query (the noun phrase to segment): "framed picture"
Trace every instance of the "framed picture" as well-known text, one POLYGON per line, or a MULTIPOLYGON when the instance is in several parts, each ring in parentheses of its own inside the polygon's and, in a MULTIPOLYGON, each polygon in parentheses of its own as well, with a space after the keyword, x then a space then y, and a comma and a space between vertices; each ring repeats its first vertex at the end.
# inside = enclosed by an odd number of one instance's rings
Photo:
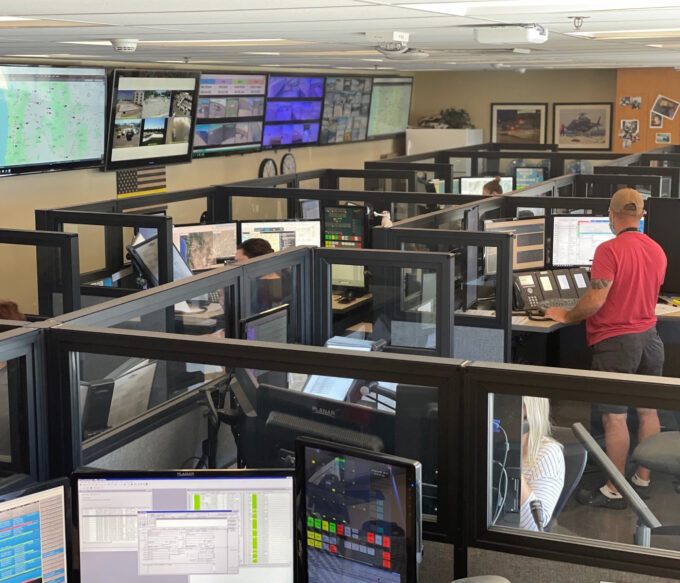
POLYGON ((547 139, 547 103, 520 104, 516 103, 506 104, 495 103, 491 105, 491 141, 495 143, 518 144, 545 144, 547 139))
POLYGON ((610 150, 612 146, 612 117, 613 103, 555 103, 553 109, 554 143, 558 145, 560 150, 610 150))

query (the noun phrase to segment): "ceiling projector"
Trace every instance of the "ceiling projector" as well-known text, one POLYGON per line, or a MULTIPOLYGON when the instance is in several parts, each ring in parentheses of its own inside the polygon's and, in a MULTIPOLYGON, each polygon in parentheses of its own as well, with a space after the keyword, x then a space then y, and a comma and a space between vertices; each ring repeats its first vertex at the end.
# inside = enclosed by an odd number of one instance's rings
POLYGON ((537 24, 532 24, 528 25, 490 26, 479 27, 474 29, 474 37, 477 43, 494 45, 503 44, 540 44, 545 43, 548 39, 548 30, 542 26, 537 24))

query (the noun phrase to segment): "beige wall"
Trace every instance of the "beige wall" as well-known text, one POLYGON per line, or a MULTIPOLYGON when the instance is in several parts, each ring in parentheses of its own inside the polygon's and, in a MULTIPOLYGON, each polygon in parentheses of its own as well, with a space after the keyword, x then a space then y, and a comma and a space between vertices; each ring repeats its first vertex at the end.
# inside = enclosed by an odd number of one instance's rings
MULTIPOLYGON (((34 209, 50 209, 113 198, 116 196, 116 173, 90 169, 0 178, 0 228, 34 229, 34 209)), ((167 183, 169 192, 256 178, 261 159, 272 156, 279 166, 283 151, 209 158, 167 167, 167 183)), ((310 148, 292 149, 299 171, 323 168, 363 168, 364 161, 376 160, 402 146, 396 140, 383 140, 373 142, 310 148)), ((18 302, 22 311, 37 313, 37 293, 35 255, 33 249, 16 246, 5 246, 0 261, 0 298, 11 298, 18 302)), ((81 271, 103 267, 103 229, 94 227, 80 229, 81 271)), ((169 212, 177 223, 198 221, 202 208, 194 203, 178 205, 169 212)))
POLYGON ((568 102, 614 102, 616 96, 617 70, 546 70, 542 71, 528 71, 524 74, 508 71, 434 72, 416 73, 413 102, 410 121, 413 125, 420 118, 450 107, 467 109, 475 127, 484 129, 484 141, 490 141, 490 103, 548 103, 548 141, 552 141, 552 104, 568 102))

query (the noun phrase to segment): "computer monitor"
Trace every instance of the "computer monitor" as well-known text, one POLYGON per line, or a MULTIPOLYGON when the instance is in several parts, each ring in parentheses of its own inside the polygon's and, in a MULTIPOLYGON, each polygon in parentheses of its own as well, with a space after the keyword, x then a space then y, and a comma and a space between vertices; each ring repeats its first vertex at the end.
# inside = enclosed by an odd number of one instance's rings
POLYGON ((194 271, 213 268, 220 264, 221 260, 233 259, 236 253, 237 241, 237 227, 236 223, 182 226, 173 228, 173 242, 190 269, 194 271))
POLYGON ((300 203, 302 218, 308 220, 320 220, 320 206, 318 200, 301 200, 300 203))
POLYGON ((309 583, 325 583, 338 580, 387 581, 398 583, 417 580, 417 572, 422 550, 421 505, 421 464, 416 461, 380 454, 321 440, 303 438, 296 441, 296 471, 299 491, 298 522, 301 526, 303 565, 309 583))
POLYGON ((143 582, 167 579, 187 583, 205 578, 225 583, 247 581, 255 583, 295 583, 294 538, 294 483, 292 471, 283 470, 222 470, 218 471, 163 471, 131 472, 121 471, 75 472, 74 489, 77 494, 81 583, 143 582))
POLYGON ((332 287, 337 288, 359 288, 363 289, 365 286, 365 270, 363 265, 353 265, 333 264, 331 267, 331 279, 332 287))
MULTIPOLYGON (((545 217, 524 219, 505 219, 484 221, 484 232, 492 232, 509 233, 514 235, 512 242, 513 270, 542 269, 545 265, 545 217)), ((496 273, 496 248, 489 248, 486 255, 485 272, 488 276, 496 273)))
MULTIPOLYGON (((494 176, 487 176, 483 177, 460 177, 460 194, 465 195, 482 195, 484 185, 493 180, 494 176)), ((512 192, 514 188, 513 181, 513 177, 509 176, 502 176, 500 182, 503 193, 507 193, 512 192)))
MULTIPOLYGON (((574 215, 553 215, 548 218, 548 229, 551 242, 551 259, 553 267, 564 267, 591 266, 597 245, 616 237, 611 231, 608 217, 585 215, 578 216, 574 215)), ((644 216, 639 223, 639 231, 644 232, 644 216)))
POLYGON ((66 521, 67 511, 70 511, 68 497, 68 483, 65 479, 42 485, 32 486, 21 492, 6 494, 0 498, 0 580, 4 583, 37 582, 53 583, 58 582, 67 583, 69 564, 67 557, 70 542, 67 532, 70 521, 66 521))
MULTIPOLYGON (((150 238, 126 247, 135 262, 153 287, 159 285, 158 252, 158 236, 150 238)), ((176 247, 173 245, 172 251, 173 255, 173 281, 177 281, 192 276, 192 272, 176 247)))
POLYGON ((517 189, 526 188, 540 183, 544 181, 546 176, 546 169, 543 167, 521 167, 519 166, 514 169, 515 187, 517 189))
MULTIPOLYGON (((136 233, 141 234, 144 239, 149 239, 157 234, 157 228, 141 227, 136 229, 136 233)), ((157 212, 149 213, 148 212, 148 216, 152 216, 165 217, 167 212, 164 210, 157 212)), ((136 211, 136 214, 147 214, 143 211, 136 211)))
POLYGON ((252 238, 261 238, 267 240, 276 252, 287 248, 304 245, 320 246, 321 237, 321 228, 319 220, 281 220, 279 221, 263 221, 241 222, 241 232, 240 243, 252 238))
POLYGON ((288 337, 289 305, 285 304, 260 313, 241 320, 241 338, 246 340, 257 341, 287 343, 288 337))
POLYGON ((324 209, 323 229, 324 229, 323 237, 324 241, 323 245, 327 248, 365 248, 366 218, 366 208, 363 206, 326 206, 324 209))

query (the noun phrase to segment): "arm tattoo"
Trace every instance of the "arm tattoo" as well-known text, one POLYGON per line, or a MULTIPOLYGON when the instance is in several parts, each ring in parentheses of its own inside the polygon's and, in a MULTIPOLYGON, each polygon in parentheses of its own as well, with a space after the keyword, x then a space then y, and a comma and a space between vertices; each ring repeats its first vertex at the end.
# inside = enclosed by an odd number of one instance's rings
POLYGON ((590 287, 593 289, 605 289, 611 284, 611 280, 599 279, 592 279, 590 282, 590 287))

